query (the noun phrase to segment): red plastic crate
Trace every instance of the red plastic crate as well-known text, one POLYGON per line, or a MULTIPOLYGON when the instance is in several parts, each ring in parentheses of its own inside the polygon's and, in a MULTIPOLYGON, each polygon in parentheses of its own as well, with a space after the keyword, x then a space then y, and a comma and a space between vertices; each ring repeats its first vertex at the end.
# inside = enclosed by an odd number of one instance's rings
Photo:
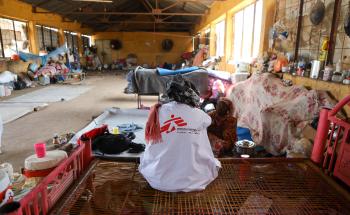
POLYGON ((92 158, 91 155, 91 141, 79 145, 68 158, 64 160, 47 176, 34 188, 20 200, 21 208, 13 215, 31 215, 48 214, 49 211, 72 183, 79 178, 80 175, 87 169, 90 162, 92 158))
POLYGON ((328 174, 332 175, 340 179, 345 183, 350 186, 350 123, 337 117, 337 113, 346 105, 349 105, 350 101, 350 95, 341 100, 333 109, 323 109, 321 110, 319 122, 311 158, 315 163, 322 165, 322 166, 328 174))

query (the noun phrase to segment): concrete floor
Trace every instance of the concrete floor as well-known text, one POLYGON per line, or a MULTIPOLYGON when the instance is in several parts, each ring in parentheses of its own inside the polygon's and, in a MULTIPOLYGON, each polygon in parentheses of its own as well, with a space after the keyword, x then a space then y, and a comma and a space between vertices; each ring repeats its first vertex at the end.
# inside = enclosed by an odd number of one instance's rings
MULTIPOLYGON (((69 132, 77 132, 91 121, 93 116, 97 116, 102 113, 105 109, 110 107, 129 108, 137 108, 136 96, 131 94, 124 94, 123 91, 127 84, 125 78, 125 74, 105 74, 88 75, 87 79, 82 83, 93 87, 91 90, 70 101, 52 103, 47 107, 37 112, 34 112, 4 125, 4 131, 2 139, 2 146, 3 152, 0 156, 0 163, 5 162, 11 163, 17 172, 24 164, 24 159, 28 156, 34 153, 33 144, 39 141, 46 141, 51 138, 55 133, 62 134, 69 132)), ((154 97, 147 97, 143 99, 145 105, 149 106, 153 104, 158 100, 154 97)), ((35 88, 28 90, 15 92, 15 96, 35 90, 35 88)))

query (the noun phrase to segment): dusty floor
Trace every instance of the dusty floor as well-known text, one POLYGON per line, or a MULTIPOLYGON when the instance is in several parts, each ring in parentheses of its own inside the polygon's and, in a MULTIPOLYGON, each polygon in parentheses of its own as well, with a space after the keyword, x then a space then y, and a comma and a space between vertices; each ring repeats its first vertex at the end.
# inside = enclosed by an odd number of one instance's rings
MULTIPOLYGON (((24 165, 24 159, 28 156, 34 153, 33 144, 39 141, 45 141, 51 138, 56 133, 61 134, 69 132, 74 132, 78 131, 90 122, 93 116, 97 116, 102 113, 105 109, 110 107, 129 108, 137 108, 136 95, 127 95, 122 92, 127 84, 124 73, 116 75, 115 73, 111 74, 106 73, 100 74, 88 75, 87 79, 82 83, 93 87, 86 93, 70 101, 52 103, 47 107, 37 112, 34 112, 4 125, 4 131, 2 139, 2 144, 3 154, 0 155, 0 162, 9 162, 14 166, 17 171, 24 165)), ((143 99, 145 105, 150 105, 156 102, 156 97, 147 97, 143 99)), ((16 93, 15 96, 35 90, 34 88, 28 90, 16 93)))

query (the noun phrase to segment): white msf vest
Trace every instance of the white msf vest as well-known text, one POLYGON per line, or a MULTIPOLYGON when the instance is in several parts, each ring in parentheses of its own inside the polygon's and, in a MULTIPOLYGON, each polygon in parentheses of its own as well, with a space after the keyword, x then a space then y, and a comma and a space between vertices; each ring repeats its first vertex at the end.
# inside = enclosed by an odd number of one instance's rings
POLYGON ((162 142, 155 144, 147 144, 144 154, 141 157, 139 170, 151 186, 155 189, 170 192, 177 192, 182 191, 186 192, 202 190, 218 176, 218 171, 221 166, 220 162, 214 157, 207 134, 207 128, 211 123, 211 118, 201 110, 187 105, 175 102, 171 102, 161 106, 159 110, 159 120, 161 127, 162 142))

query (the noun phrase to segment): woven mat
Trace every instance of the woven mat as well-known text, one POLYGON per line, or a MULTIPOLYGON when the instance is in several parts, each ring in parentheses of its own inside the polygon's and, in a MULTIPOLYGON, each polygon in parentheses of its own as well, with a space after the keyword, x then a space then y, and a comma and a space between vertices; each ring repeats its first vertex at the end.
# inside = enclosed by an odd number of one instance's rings
POLYGON ((291 162, 257 163, 240 163, 228 161, 222 161, 223 167, 220 171, 219 177, 202 192, 182 193, 168 193, 155 190, 150 187, 137 170, 137 163, 122 163, 99 161, 88 180, 81 185, 82 194, 68 206, 64 210, 64 214, 183 214, 350 214, 350 203, 338 193, 305 161, 291 162))

